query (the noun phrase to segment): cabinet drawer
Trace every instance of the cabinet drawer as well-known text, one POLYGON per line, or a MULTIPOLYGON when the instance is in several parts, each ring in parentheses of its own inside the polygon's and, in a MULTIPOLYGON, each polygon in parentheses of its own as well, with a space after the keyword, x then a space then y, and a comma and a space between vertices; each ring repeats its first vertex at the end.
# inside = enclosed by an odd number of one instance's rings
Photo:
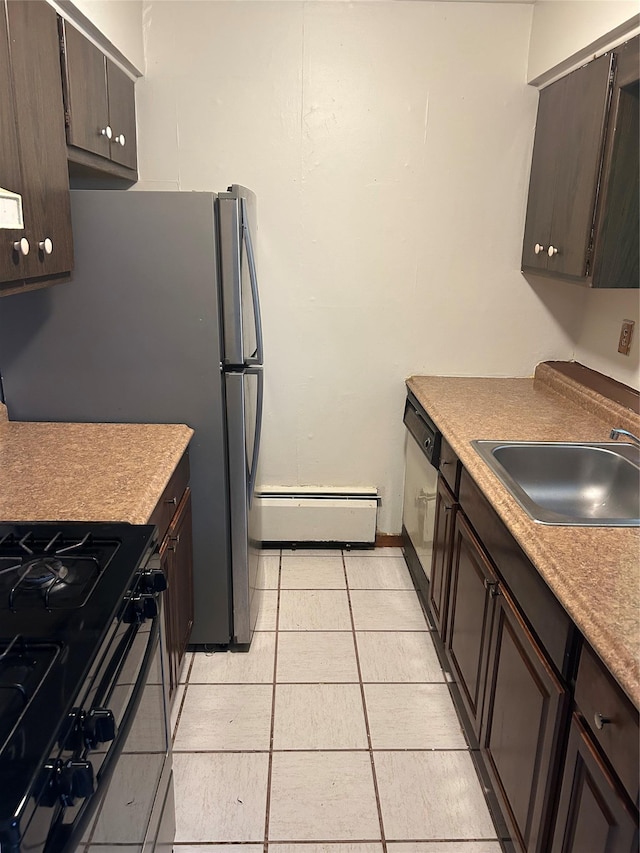
POLYGON ((585 644, 581 653, 575 690, 575 700, 578 708, 583 715, 592 735, 603 751, 632 800, 637 801, 639 786, 639 728, 638 713, 612 678, 593 650, 585 644), (598 728, 600 717, 607 720, 598 728))
POLYGON ((443 436, 441 442, 440 460, 439 469, 442 476, 453 493, 454 497, 458 498, 460 482, 461 466, 457 456, 443 436))
POLYGON ((149 524, 155 524, 158 528, 158 541, 162 542, 165 536, 188 484, 190 475, 188 450, 183 456, 174 471, 164 491, 149 520, 149 524))

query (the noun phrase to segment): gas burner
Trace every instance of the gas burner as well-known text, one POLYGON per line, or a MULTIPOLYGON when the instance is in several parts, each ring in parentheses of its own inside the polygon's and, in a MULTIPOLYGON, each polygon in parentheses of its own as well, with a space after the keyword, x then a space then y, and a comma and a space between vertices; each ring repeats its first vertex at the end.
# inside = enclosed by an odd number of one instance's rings
POLYGON ((26 532, 12 531, 0 539, 0 609, 5 606, 12 610, 44 605, 45 609, 75 608, 83 606, 118 548, 118 542, 105 538, 95 538, 91 532, 85 532, 81 537, 74 538, 65 533, 63 528, 52 531, 48 526, 46 531, 35 526, 26 532))
POLYGON ((22 575, 22 580, 26 587, 41 587, 46 584, 53 584, 61 582, 68 576, 69 571, 56 557, 37 557, 22 565, 19 570, 22 575))

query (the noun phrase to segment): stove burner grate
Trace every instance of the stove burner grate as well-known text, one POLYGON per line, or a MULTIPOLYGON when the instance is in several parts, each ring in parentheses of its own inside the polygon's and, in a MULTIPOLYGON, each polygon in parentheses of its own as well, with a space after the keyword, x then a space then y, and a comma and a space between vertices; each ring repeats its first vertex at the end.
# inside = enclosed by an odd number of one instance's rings
POLYGON ((114 541, 95 541, 90 531, 76 540, 67 541, 60 530, 50 537, 39 539, 33 529, 19 538, 8 532, 0 541, 0 594, 5 591, 7 606, 14 611, 19 603, 26 604, 39 601, 48 609, 60 607, 82 607, 118 546, 114 541))
POLYGON ((44 681, 60 651, 60 647, 54 643, 30 641, 19 635, 8 641, 0 641, 0 757, 2 755, 8 742, 38 690, 44 681))

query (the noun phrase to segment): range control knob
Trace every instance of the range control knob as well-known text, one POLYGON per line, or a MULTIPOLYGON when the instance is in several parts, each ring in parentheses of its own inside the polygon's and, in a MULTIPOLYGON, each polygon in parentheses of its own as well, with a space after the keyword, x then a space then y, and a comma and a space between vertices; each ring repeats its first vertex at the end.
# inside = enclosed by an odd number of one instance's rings
POLYGON ((40 805, 52 807, 58 804, 67 807, 75 805, 76 799, 83 799, 92 795, 95 791, 93 766, 87 761, 71 761, 63 762, 59 759, 44 766, 44 771, 49 777, 47 784, 38 801, 40 805))
POLYGON ((149 593, 145 593, 131 596, 127 602, 123 616, 123 622, 130 624, 141 624, 145 622, 147 618, 153 618, 157 616, 158 610, 155 594, 149 593))
POLYGON ((140 581, 141 588, 146 592, 164 592, 167 588, 167 582, 166 577, 163 571, 159 569, 152 569, 142 573, 140 581))
POLYGON ((140 596, 142 603, 144 618, 154 619, 158 614, 158 607, 155 595, 153 594, 144 594, 140 596))
POLYGON ((86 747, 90 749, 96 749, 103 744, 110 742, 115 738, 116 730, 116 726, 114 716, 112 710, 96 708, 90 711, 84 718, 82 728, 86 747))

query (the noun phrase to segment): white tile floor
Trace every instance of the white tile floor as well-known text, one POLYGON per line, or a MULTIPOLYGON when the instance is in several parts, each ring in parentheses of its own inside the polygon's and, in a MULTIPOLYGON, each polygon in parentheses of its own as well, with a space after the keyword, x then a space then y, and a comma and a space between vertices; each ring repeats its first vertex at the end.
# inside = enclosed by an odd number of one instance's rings
POLYGON ((189 655, 174 708, 174 758, 177 821, 176 850, 180 853, 422 853, 500 853, 500 847, 426 623, 400 549, 368 551, 272 551, 262 557, 265 593, 258 628, 249 653, 218 652, 189 655))

